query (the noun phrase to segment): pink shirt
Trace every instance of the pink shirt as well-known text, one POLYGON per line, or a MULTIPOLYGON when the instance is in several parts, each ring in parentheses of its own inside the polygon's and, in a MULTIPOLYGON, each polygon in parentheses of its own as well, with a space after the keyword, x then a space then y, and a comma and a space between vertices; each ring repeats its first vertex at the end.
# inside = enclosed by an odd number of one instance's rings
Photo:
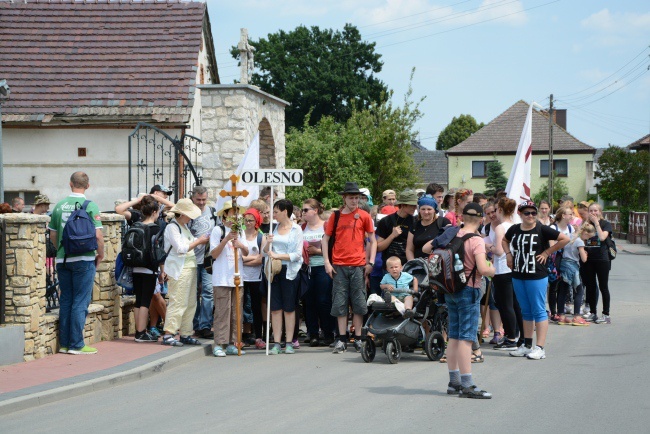
MULTIPOLYGON (((476 263, 475 255, 481 253, 485 254, 486 253, 484 240, 479 236, 472 237, 465 241, 465 245, 464 266, 466 275, 469 277, 476 263)), ((477 269, 473 278, 466 284, 475 288, 480 286, 480 279, 483 277, 477 269)), ((461 237, 468 233, 462 229, 458 232, 457 236, 461 237)))

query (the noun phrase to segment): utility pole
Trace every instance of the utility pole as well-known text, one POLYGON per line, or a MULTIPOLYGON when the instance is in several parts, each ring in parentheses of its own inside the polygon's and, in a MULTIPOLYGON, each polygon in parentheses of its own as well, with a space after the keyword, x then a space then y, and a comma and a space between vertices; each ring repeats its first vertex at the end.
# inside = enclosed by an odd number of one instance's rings
POLYGON ((552 213, 554 208, 553 193, 554 182, 553 175, 554 171, 553 156, 553 93, 550 96, 549 121, 549 148, 548 171, 548 188, 549 202, 552 213))

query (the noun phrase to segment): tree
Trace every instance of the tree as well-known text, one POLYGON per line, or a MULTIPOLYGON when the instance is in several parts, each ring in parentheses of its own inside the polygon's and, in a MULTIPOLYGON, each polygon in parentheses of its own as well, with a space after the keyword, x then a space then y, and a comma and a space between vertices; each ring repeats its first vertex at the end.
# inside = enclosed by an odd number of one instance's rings
POLYGON ((487 166, 487 170, 486 189, 484 193, 488 196, 493 196, 497 191, 506 189, 507 184, 508 180, 505 175, 502 163, 496 159, 495 155, 495 160, 488 163, 487 166))
POLYGON ((387 188, 398 190, 408 187, 413 187, 419 178, 419 171, 412 158, 413 149, 410 143, 416 135, 413 131, 415 122, 420 118, 419 103, 410 102, 411 89, 410 85, 402 107, 395 107, 390 101, 390 92, 381 102, 372 104, 367 108, 357 110, 354 106, 350 119, 344 123, 336 123, 333 117, 325 116, 313 127, 307 117, 302 131, 293 127, 286 137, 287 167, 298 167, 304 170, 304 186, 290 189, 286 195, 293 201, 301 201, 309 197, 314 197, 329 207, 341 205, 339 192, 347 181, 355 181, 362 187, 370 188, 373 197, 380 197, 382 191, 387 188))
POLYGON ((462 114, 458 117, 454 117, 451 121, 440 134, 436 143, 436 150, 446 150, 457 145, 468 138, 474 133, 484 126, 484 122, 479 124, 473 116, 462 114))
MULTIPOLYGON (((553 187, 553 204, 551 204, 551 209, 554 210, 558 207, 558 203, 562 196, 568 195, 568 188, 565 182, 562 178, 558 177, 556 171, 552 171, 553 187)), ((539 192, 533 196, 532 200, 538 205, 543 199, 548 201, 549 193, 549 185, 548 180, 542 186, 539 192)))
POLYGON ((621 225, 624 231, 628 230, 630 210, 638 211, 647 209, 648 185, 648 167, 650 156, 648 152, 631 152, 624 148, 610 145, 603 153, 598 161, 598 169, 595 174, 601 180, 597 185, 599 195, 606 201, 617 201, 621 214, 621 225))
MULTIPOLYGON (((375 52, 375 43, 364 42, 358 29, 350 24, 346 24, 342 31, 301 26, 290 32, 278 31, 256 41, 251 40, 250 44, 255 47, 255 62, 259 72, 254 73, 251 82, 263 90, 292 103, 286 109, 286 129, 304 127, 307 114, 311 112, 308 125, 315 125, 323 116, 330 116, 337 122, 345 122, 352 115, 353 106, 366 109, 373 102, 380 102, 382 97, 387 91, 385 84, 375 76, 382 68, 381 55, 375 52)), ((239 59, 240 52, 234 46, 230 54, 239 59)))

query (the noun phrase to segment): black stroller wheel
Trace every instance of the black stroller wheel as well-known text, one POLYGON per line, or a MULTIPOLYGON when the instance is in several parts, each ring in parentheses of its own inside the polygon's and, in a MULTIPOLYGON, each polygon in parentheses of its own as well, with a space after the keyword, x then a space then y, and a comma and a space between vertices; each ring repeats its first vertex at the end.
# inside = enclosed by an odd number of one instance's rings
POLYGON ((428 357, 432 361, 438 361, 444 355, 445 349, 445 344, 444 339, 442 333, 436 331, 432 331, 427 337, 425 344, 425 351, 428 357))
POLYGON ((373 340, 368 338, 362 343, 361 348, 361 352, 362 358, 364 362, 369 363, 373 361, 375 357, 376 353, 376 348, 375 344, 373 340))
POLYGON ((401 344, 397 341, 391 341, 386 344, 386 354, 390 363, 393 364, 397 364, 401 357, 401 344))

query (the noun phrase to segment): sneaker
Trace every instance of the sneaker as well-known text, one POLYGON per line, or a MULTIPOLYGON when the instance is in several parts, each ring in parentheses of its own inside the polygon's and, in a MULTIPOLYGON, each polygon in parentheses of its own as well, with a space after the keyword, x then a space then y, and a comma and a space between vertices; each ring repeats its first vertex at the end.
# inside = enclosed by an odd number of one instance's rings
POLYGON ((460 393, 462 389, 462 388, 461 384, 455 385, 454 385, 450 382, 449 384, 448 382, 447 394, 450 395, 456 395, 460 393))
POLYGON ((259 338, 258 337, 255 341, 255 348, 260 349, 265 349, 266 347, 266 343, 263 339, 259 338))
POLYGON ((545 350, 539 346, 535 346, 535 348, 527 354, 527 358, 532 360, 536 360, 545 359, 545 350))
POLYGON ((511 351, 509 354, 514 357, 523 357, 528 355, 532 350, 531 348, 527 348, 524 344, 521 344, 515 351, 511 351))
POLYGON ((574 306, 566 304, 568 305, 565 305, 565 313, 570 315, 573 314, 573 307, 574 306))
POLYGON ((556 323, 558 323, 560 321, 561 317, 557 314, 550 316, 549 322, 550 321, 556 323))
POLYGON ((611 324, 611 320, 609 315, 603 315, 603 316, 594 320, 595 323, 598 324, 611 324))
POLYGON ((226 354, 221 346, 217 345, 213 348, 213 355, 216 357, 226 357, 226 354))
POLYGON ((312 337, 309 343, 311 348, 312 347, 318 347, 319 345, 319 339, 317 337, 313 337, 313 339, 312 337))
POLYGON ((409 319, 414 318, 415 314, 415 311, 412 309, 406 309, 403 315, 404 318, 409 319))
MULTIPOLYGON (((355 338, 354 343, 354 347, 356 351, 360 353, 361 352, 362 344, 361 340, 355 338)), ((413 352, 412 348, 410 352, 413 352)))
POLYGON ((284 351, 286 355, 287 354, 295 354, 294 345, 292 344, 287 344, 284 351))
POLYGON ((480 389, 475 385, 473 385, 467 388, 461 388, 458 396, 461 398, 486 399, 492 399, 492 394, 480 389))
POLYGON ((590 314, 583 315, 583 317, 586 321, 591 322, 595 322, 598 318, 596 314, 588 313, 590 314))
POLYGON ((337 340, 334 347, 333 354, 337 354, 342 353, 346 351, 347 347, 346 343, 339 339, 337 339, 337 340))
POLYGON ((298 339, 296 339, 292 341, 291 345, 292 345, 294 349, 298 349, 300 348, 300 344, 298 339))
POLYGON ((95 354, 97 353, 97 349, 92 347, 86 346, 83 347, 79 349, 75 349, 69 348, 67 353, 70 354, 78 355, 85 354, 95 354))
POLYGON ((513 351, 517 351, 517 345, 515 341, 511 341, 505 340, 504 341, 498 344, 493 347, 494 350, 513 351))
MULTIPOLYGON (((234 344, 233 346, 232 344, 227 346, 225 351, 226 355, 238 355, 238 349, 234 344)), ((241 355, 245 355, 245 351, 241 351, 241 355)))
POLYGON ((273 344, 269 350, 269 355, 277 355, 281 353, 281 348, 279 344, 275 343, 276 344, 273 344))
POLYGON ((574 317, 571 323, 572 323, 573 326, 589 326, 589 324, 585 319, 580 316, 574 316, 574 317))
POLYGON ((58 352, 60 353, 67 354, 69 350, 68 347, 60 347, 59 351, 58 352))
POLYGON ((135 342, 146 343, 150 343, 157 342, 157 338, 153 336, 147 331, 144 331, 140 333, 136 333, 135 342))
POLYGON ((197 337, 205 339, 214 339, 214 332, 210 329, 204 329, 197 331, 195 334, 197 337))
POLYGON ((149 334, 154 337, 157 338, 161 337, 161 334, 157 327, 153 326, 154 327, 149 327, 148 330, 149 334))
POLYGON ((571 325, 572 323, 572 321, 565 316, 558 321, 558 325, 571 325))

